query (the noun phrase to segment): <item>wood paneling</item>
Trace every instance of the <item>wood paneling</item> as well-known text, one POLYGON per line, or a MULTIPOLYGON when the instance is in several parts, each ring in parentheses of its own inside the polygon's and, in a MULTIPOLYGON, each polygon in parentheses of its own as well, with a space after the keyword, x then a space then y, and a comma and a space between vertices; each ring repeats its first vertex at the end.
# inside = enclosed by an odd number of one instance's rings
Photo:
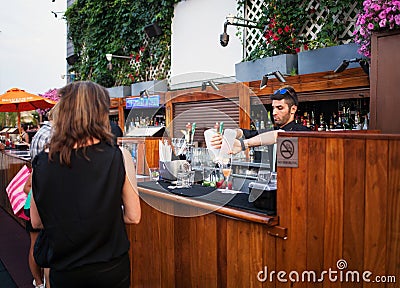
POLYGON ((137 174, 144 175, 149 175, 149 167, 159 167, 159 141, 163 138, 159 137, 118 137, 118 144, 127 144, 131 143, 137 145, 136 156, 136 166, 137 174))
MULTIPOLYGON (((387 214, 387 234, 386 271, 386 275, 400 275, 400 243, 399 239, 400 231, 400 189, 400 143, 397 141, 389 141, 389 156, 388 158, 389 162, 388 169, 389 173, 388 178, 388 184, 387 197, 388 201, 387 214)), ((395 282, 387 285, 388 288, 394 288, 398 286, 395 282)), ((397 283, 399 280, 397 277, 397 283)))
POLYGON ((400 133, 400 121, 394 121, 391 115, 396 115, 398 107, 400 106, 399 87, 400 61, 399 45, 400 41, 400 30, 399 29, 389 32, 373 33, 371 39, 371 71, 370 75, 371 81, 370 126, 373 129, 378 129, 385 133, 400 133))
MULTIPOLYGON (((326 173, 325 169, 326 165, 326 158, 320 156, 326 154, 326 139, 316 139, 310 138, 308 141, 308 162, 309 164, 307 168, 310 172, 319 171, 316 173, 309 173, 310 177, 306 177, 308 186, 307 197, 309 200, 305 206, 306 207, 307 227, 306 236, 307 234, 306 245, 307 261, 306 265, 310 270, 320 272, 324 271, 324 229, 325 221, 324 217, 326 209, 325 208, 325 197, 326 173)), ((322 287, 322 283, 317 283, 312 287, 322 287)))
MULTIPOLYGON (((364 270, 372 271, 376 275, 385 275, 386 269, 386 260, 385 256, 387 251, 386 240, 387 232, 387 213, 384 212, 387 210, 388 172, 388 141, 384 140, 366 141, 366 162, 365 203, 365 228, 364 251, 364 270)), ((376 287, 385 287, 384 283, 376 284, 376 287)))
POLYGON ((239 107, 238 98, 231 98, 229 99, 225 98, 212 101, 210 100, 194 102, 183 102, 175 103, 173 109, 173 136, 178 138, 183 136, 180 130, 185 130, 186 123, 196 123, 196 132, 194 137, 194 141, 203 143, 205 146, 204 131, 210 128, 213 128, 216 122, 224 122, 224 128, 239 128, 239 107))
MULTIPOLYGON (((344 163, 347 163, 344 167, 344 200, 343 255, 343 259, 346 259, 348 265, 352 270, 363 271, 364 267, 364 253, 363 249, 353 249, 360 243, 364 243, 364 233, 365 223, 359 219, 365 219, 365 213, 364 209, 365 205, 365 197, 364 193, 365 189, 365 170, 360 168, 366 166, 366 155, 365 140, 352 139, 354 140, 346 139, 344 142, 345 151, 344 158, 344 163)), ((362 287, 362 283, 343 283, 343 287, 353 288, 362 287)))
POLYGON ((326 174, 326 187, 324 192, 325 194, 325 206, 326 212, 324 216, 325 220, 324 231, 324 267, 329 267, 336 268, 336 262, 342 258, 343 248, 343 221, 344 173, 344 154, 343 139, 338 138, 332 139, 330 138, 326 140, 326 168, 325 166, 326 174))

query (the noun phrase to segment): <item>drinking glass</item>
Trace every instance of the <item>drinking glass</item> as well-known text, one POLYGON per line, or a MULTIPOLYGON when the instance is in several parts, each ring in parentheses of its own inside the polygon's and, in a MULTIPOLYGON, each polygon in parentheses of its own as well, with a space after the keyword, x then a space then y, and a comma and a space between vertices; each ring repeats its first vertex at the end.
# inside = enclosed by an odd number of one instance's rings
POLYGON ((222 172, 224 177, 225 190, 228 190, 229 188, 229 186, 228 181, 230 176, 232 172, 232 168, 230 163, 226 163, 228 164, 223 164, 222 168, 222 172))
POLYGON ((150 179, 154 181, 158 181, 159 179, 159 169, 157 168, 149 168, 149 171, 150 179))

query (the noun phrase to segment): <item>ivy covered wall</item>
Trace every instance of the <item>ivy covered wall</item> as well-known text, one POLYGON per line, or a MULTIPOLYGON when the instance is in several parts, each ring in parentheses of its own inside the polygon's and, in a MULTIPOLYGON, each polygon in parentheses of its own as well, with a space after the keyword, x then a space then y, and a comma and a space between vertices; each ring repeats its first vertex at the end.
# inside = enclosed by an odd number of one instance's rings
POLYGON ((76 0, 65 12, 68 28, 68 36, 74 46, 74 52, 78 60, 70 67, 70 71, 76 72, 76 80, 91 80, 106 87, 122 85, 129 85, 135 82, 167 78, 170 65, 171 26, 174 10, 174 6, 179 0, 76 0), (144 31, 144 27, 156 21, 163 32, 161 36, 148 38, 144 31), (107 69, 108 62, 105 55, 109 53, 129 57, 130 59, 112 58, 113 70, 107 69))

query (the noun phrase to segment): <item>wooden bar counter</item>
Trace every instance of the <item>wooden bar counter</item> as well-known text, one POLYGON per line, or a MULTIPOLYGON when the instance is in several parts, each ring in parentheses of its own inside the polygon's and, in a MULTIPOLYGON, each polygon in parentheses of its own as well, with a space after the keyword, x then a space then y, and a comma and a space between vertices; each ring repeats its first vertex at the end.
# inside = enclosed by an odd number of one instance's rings
POLYGON ((127 225, 131 242, 132 276, 132 287, 398 287, 400 279, 400 136, 369 133, 339 132, 335 133, 322 132, 280 133, 279 137, 298 138, 298 167, 278 167, 277 217, 271 217, 230 207, 215 208, 207 203, 177 195, 170 195, 147 188, 139 188, 142 198, 142 219, 140 225, 127 225), (188 215, 200 215, 195 217, 174 216, 177 206, 188 215))

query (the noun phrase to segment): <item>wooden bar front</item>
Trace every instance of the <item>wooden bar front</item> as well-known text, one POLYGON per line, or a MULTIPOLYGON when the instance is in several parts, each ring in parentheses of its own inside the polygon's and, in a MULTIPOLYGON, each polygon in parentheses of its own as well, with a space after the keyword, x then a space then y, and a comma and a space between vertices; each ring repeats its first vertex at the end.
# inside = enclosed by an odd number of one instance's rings
POLYGON ((132 276, 132 287, 399 287, 394 281, 400 280, 400 165, 400 135, 386 135, 367 133, 319 133, 313 132, 291 133, 280 133, 280 137, 298 137, 298 168, 278 168, 278 223, 274 226, 244 218, 215 211, 195 217, 174 216, 177 204, 189 214, 203 212, 205 207, 199 207, 180 198, 165 199, 155 191, 142 191, 142 222, 138 225, 127 226, 131 242, 132 276), (279 231, 286 228, 287 237, 280 237, 279 231), (378 279, 387 283, 377 283, 378 279))

